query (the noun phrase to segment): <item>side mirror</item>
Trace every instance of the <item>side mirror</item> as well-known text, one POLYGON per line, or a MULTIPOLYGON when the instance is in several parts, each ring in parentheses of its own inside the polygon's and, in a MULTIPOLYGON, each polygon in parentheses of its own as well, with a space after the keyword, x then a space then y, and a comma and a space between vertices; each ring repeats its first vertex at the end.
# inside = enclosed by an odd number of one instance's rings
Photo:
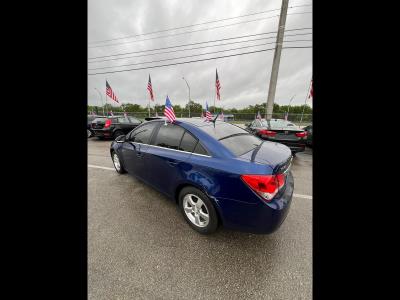
POLYGON ((115 140, 116 141, 118 142, 118 141, 122 142, 126 141, 126 135, 122 135, 118 136, 115 140))

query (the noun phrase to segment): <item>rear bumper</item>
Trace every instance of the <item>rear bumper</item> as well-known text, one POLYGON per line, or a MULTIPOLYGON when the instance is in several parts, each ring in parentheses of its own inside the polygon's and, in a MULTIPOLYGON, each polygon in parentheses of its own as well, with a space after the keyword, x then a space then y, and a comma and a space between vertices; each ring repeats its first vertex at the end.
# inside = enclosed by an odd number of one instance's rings
POLYGON ((307 141, 302 139, 298 141, 288 140, 280 140, 270 139, 266 136, 262 135, 264 136, 261 136, 262 139, 283 144, 290 148, 291 151, 294 152, 301 152, 305 150, 306 142, 307 141))
POLYGON ((288 173, 286 187, 282 194, 277 196, 272 202, 266 203, 255 194, 253 196, 258 198, 256 203, 250 203, 227 199, 217 199, 218 204, 221 217, 223 222, 223 226, 229 229, 259 234, 268 234, 277 230, 283 222, 288 214, 292 198, 294 187, 294 180, 291 172, 288 173))
POLYGON ((94 132, 94 136, 96 137, 111 138, 112 136, 112 132, 110 130, 98 129, 92 129, 94 128, 90 129, 94 132))

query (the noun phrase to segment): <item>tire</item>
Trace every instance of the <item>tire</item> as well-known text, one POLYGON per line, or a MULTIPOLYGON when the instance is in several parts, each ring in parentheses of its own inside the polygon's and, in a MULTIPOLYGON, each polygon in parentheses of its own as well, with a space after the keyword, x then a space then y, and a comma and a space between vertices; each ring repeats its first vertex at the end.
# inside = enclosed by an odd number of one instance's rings
POLYGON ((111 155, 114 167, 116 169, 117 173, 122 174, 126 173, 126 171, 123 166, 118 155, 114 150, 111 155))
POLYGON ((113 133, 113 137, 115 140, 118 136, 123 135, 125 134, 121 131, 119 130, 118 130, 113 133))
POLYGON ((181 190, 179 197, 179 206, 182 213, 186 221, 193 229, 202 234, 210 234, 216 231, 218 226, 218 216, 214 206, 210 199, 201 191, 199 189, 192 187, 186 187, 181 190), (200 207, 196 204, 201 200, 200 207), (208 216, 208 221, 206 217, 206 216, 208 216))

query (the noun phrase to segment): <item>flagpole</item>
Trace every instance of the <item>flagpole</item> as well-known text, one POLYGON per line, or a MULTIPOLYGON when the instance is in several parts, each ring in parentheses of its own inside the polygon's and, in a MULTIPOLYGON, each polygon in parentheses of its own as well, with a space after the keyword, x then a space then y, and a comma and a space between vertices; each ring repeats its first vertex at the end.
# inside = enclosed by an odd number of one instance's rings
POLYGON ((214 114, 216 113, 215 109, 216 111, 215 99, 216 101, 216 90, 217 92, 216 87, 215 85, 214 99, 214 114))
POLYGON ((310 91, 312 82, 311 83, 312 78, 310 81, 310 82, 308 91, 306 95, 305 102, 304 104, 302 113, 300 123, 302 123, 303 117, 304 112, 306 104, 310 91))

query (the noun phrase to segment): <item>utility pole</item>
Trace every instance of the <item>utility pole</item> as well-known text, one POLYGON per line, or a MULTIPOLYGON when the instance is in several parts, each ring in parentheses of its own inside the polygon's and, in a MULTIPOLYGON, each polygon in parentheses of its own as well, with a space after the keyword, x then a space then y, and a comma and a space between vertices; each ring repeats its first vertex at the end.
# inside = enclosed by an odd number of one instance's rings
POLYGON ((188 88, 189 94, 188 108, 189 112, 189 118, 191 117, 190 114, 190 108, 191 102, 190 104, 191 99, 190 94, 190 87, 187 81, 183 76, 182 78, 186 83, 188 88))
POLYGON ((269 86, 267 103, 266 104, 266 112, 265 119, 270 120, 272 116, 274 102, 278 75, 280 60, 283 40, 286 20, 288 5, 289 0, 282 0, 282 3, 280 15, 279 24, 274 55, 272 68, 269 86))

